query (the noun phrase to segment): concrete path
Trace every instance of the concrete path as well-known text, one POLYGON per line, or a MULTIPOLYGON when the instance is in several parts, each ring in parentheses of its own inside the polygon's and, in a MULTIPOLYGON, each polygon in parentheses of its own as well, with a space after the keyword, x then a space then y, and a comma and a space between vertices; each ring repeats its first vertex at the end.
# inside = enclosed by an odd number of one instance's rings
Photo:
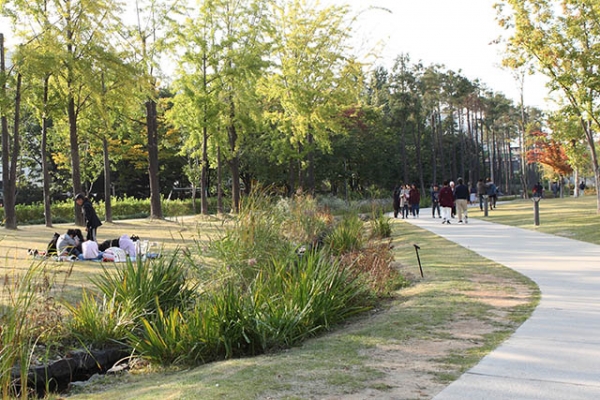
POLYGON ((443 225, 439 219, 432 219, 428 210, 422 210, 420 219, 409 218, 409 222, 446 238, 483 256, 513 269, 529 277, 539 285, 542 295, 541 302, 530 318, 504 343, 435 397, 435 400, 503 399, 518 400, 538 399, 542 400, 557 399, 600 399, 600 246, 507 226, 493 224, 480 220, 470 219, 468 225, 459 225, 453 220, 451 225, 443 225))

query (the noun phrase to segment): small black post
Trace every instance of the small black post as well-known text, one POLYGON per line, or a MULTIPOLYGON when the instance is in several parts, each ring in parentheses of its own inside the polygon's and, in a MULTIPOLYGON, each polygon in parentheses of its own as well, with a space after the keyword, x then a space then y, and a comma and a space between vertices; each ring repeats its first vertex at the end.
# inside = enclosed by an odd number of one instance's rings
POLYGON ((415 248, 417 258, 421 275, 422 278, 424 278, 423 270, 422 267, 420 259, 418 250, 421 248, 416 244, 413 244, 413 245, 415 248))
POLYGON ((484 216, 487 217, 488 215, 489 205, 490 207, 489 200, 489 195, 485 195, 483 196, 484 200, 484 216))
POLYGON ((539 210, 539 203, 541 199, 541 196, 535 196, 532 198, 534 205, 534 224, 535 226, 539 226, 540 225, 539 210))

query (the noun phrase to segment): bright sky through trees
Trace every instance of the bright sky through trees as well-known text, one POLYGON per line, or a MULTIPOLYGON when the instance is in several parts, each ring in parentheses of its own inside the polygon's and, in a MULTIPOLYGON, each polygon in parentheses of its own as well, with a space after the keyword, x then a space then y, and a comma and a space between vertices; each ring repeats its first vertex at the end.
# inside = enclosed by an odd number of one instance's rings
MULTIPOLYGON (((379 60, 368 59, 372 62, 389 67, 400 53, 408 53, 413 62, 422 61, 427 65, 435 63, 444 65, 448 68, 456 71, 461 70, 466 77, 472 80, 479 79, 487 86, 495 91, 503 93, 518 103, 519 99, 518 86, 510 71, 500 68, 504 44, 493 44, 503 32, 495 20, 496 13, 492 5, 500 0, 320 0, 322 5, 331 4, 349 4, 355 14, 359 14, 355 28, 356 38, 355 44, 362 52, 375 51, 379 54, 379 60)), ((528 76, 525 83, 525 104, 545 108, 552 107, 546 100, 548 93, 544 85, 544 78, 537 76, 528 76)), ((10 38, 9 25, 7 20, 0 18, 0 31, 10 38)))
MULTIPOLYGON (((395 57, 402 53, 408 53, 413 63, 422 60, 425 65, 434 64, 443 64, 448 68, 456 71, 461 70, 466 77, 472 80, 477 79, 495 91, 503 93, 516 102, 520 101, 518 87, 509 70, 504 70, 500 67, 504 45, 493 43, 504 33, 495 19, 496 12, 492 5, 500 0, 321 0, 325 3, 340 4, 350 4, 355 13, 359 13, 357 31, 357 44, 364 49, 380 44, 381 48, 379 52, 381 59, 376 62, 390 68, 395 57)), ((548 107, 546 100, 547 91, 544 85, 544 79, 538 76, 528 76, 525 82, 525 104, 544 108, 548 107)))

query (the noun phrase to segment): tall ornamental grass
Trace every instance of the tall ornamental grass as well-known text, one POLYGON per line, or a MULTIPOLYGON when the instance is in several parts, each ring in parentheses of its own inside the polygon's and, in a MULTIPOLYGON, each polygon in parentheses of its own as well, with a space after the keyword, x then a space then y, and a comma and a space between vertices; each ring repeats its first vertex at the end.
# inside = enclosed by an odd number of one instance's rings
POLYGON ((308 195, 276 200, 260 191, 243 200, 239 215, 224 227, 221 237, 212 239, 208 244, 196 243, 197 247, 151 262, 129 262, 114 272, 107 270, 93 281, 101 296, 86 296, 77 308, 72 308, 72 328, 82 336, 89 335, 88 342, 123 341, 143 357, 160 364, 194 365, 228 358, 250 356, 293 346, 312 336, 327 330, 349 317, 371 307, 382 291, 372 282, 389 277, 389 254, 382 251, 365 258, 358 257, 365 244, 364 224, 356 214, 348 213, 337 222, 308 195), (350 253, 355 256, 345 258, 341 256, 350 253), (123 340, 124 329, 129 330, 123 340))
POLYGON ((33 358, 34 350, 41 333, 37 321, 33 316, 36 305, 41 299, 38 279, 43 274, 40 264, 31 266, 23 275, 16 274, 12 276, 7 274, 4 279, 4 284, 2 292, 6 305, 1 308, 0 315, 0 387, 3 399, 18 397, 23 399, 28 398, 30 394, 27 389, 13 374, 18 370, 19 376, 28 376, 28 370, 33 358))
POLYGON ((188 277, 188 268, 182 263, 186 260, 181 257, 178 251, 168 257, 162 257, 156 260, 143 260, 139 258, 135 261, 128 260, 124 264, 119 264, 114 272, 103 266, 103 272, 100 276, 92 278, 92 282, 106 298, 115 300, 120 307, 125 307, 137 315, 153 314, 157 312, 159 307, 164 311, 180 307, 186 304, 192 304, 196 291, 197 284, 188 277))
POLYGON ((305 254, 300 260, 274 261, 263 266, 249 287, 243 288, 233 280, 227 282, 216 291, 205 293, 193 309, 181 310, 175 309, 166 314, 159 310, 157 318, 144 318, 142 331, 136 334, 134 347, 147 358, 162 364, 178 363, 183 364, 194 364, 227 358, 257 355, 265 352, 289 347, 325 330, 351 316, 368 308, 362 300, 367 297, 368 289, 350 272, 320 253, 305 254))

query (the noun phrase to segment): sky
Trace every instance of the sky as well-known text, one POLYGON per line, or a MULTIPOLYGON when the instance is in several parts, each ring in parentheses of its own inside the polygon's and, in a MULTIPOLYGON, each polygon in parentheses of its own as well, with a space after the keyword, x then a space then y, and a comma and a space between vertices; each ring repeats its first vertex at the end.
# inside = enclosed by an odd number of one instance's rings
MULTIPOLYGON (((358 15, 355 27, 355 47, 365 50, 377 49, 380 56, 378 60, 371 60, 390 69, 395 58, 402 53, 407 53, 413 62, 422 62, 426 65, 442 64, 448 69, 459 71, 470 80, 479 79, 483 84, 496 92, 501 92, 518 103, 520 95, 517 83, 509 71, 501 68, 503 44, 491 44, 504 33, 495 20, 495 11, 492 5, 500 0, 320 0, 322 5, 333 4, 347 4, 352 7, 354 15, 358 15)), ((545 86, 545 79, 539 75, 525 77, 524 104, 544 109, 552 108, 551 102, 547 101, 548 92, 545 86)), ((8 24, 0 18, 0 32, 8 30, 8 24)))
MULTIPOLYGON (((472 80, 478 79, 488 87, 496 92, 501 92, 518 103, 520 96, 518 85, 510 71, 501 68, 503 44, 491 44, 502 35, 507 36, 495 20, 496 12, 492 5, 499 0, 323 0, 324 3, 349 4, 358 15, 356 29, 358 47, 382 45, 381 59, 376 63, 391 68, 394 58, 403 53, 408 53, 412 62, 422 61, 424 65, 443 64, 446 68, 457 72, 461 70, 463 75, 472 80)), ((543 109, 550 108, 544 76, 526 76, 524 88, 524 103, 529 106, 535 106, 543 109)))

